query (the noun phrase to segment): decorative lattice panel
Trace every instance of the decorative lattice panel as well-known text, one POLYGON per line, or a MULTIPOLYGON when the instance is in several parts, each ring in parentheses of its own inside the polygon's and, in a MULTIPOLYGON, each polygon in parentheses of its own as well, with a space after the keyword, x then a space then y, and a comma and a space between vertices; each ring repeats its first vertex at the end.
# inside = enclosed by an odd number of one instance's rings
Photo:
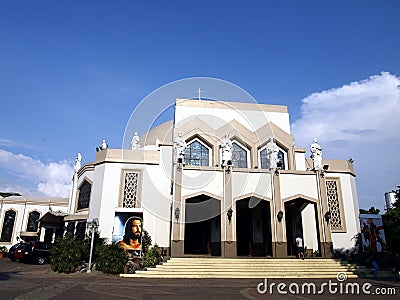
POLYGON ((124 186, 124 190, 123 207, 128 208, 135 208, 137 203, 138 187, 138 181, 139 173, 135 172, 127 172, 125 173, 124 186))
POLYGON ((344 225, 342 219, 340 207, 340 201, 339 197, 337 181, 331 180, 327 180, 326 182, 327 196, 328 203, 330 214, 331 212, 331 217, 330 222, 331 230, 342 230, 344 229, 344 225))

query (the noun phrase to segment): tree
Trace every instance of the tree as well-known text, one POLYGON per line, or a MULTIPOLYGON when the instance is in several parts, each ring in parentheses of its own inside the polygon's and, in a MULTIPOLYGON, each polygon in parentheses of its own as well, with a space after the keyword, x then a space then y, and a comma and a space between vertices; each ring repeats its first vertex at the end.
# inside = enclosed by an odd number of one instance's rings
POLYGON ((400 186, 397 186, 397 188, 398 189, 391 191, 395 193, 395 198, 396 200, 394 204, 392 205, 396 208, 399 208, 400 206, 400 186))
POLYGON ((380 210, 375 208, 373 205, 368 211, 364 209, 360 209, 360 214, 379 214, 380 212, 380 210))
POLYGON ((397 189, 393 191, 395 194, 396 201, 395 202, 392 209, 389 209, 382 217, 385 228, 386 239, 390 249, 394 254, 400 253, 400 186, 397 186, 397 189))

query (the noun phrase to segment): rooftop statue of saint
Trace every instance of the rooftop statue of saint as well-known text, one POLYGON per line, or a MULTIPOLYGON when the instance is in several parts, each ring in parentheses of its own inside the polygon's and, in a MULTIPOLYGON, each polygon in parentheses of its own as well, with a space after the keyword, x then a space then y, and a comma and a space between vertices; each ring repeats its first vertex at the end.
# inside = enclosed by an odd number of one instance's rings
POLYGON ((185 151, 187 147, 187 145, 185 141, 182 137, 182 133, 180 132, 179 131, 178 137, 175 139, 174 144, 174 148, 175 152, 176 162, 185 164, 184 163, 184 159, 185 151))
POLYGON ((105 150, 109 147, 108 146, 106 142, 106 139, 105 141, 103 138, 102 143, 100 147, 100 150, 105 150))
POLYGON ((78 172, 81 167, 82 156, 80 152, 79 153, 78 151, 77 156, 75 159, 74 171, 77 172, 78 172))
POLYGON ((131 144, 131 149, 134 150, 138 150, 140 146, 139 145, 140 138, 139 137, 137 133, 136 131, 132 139, 131 144))
POLYGON ((313 138, 313 142, 310 146, 311 157, 313 162, 313 169, 316 170, 322 170, 323 166, 322 165, 322 149, 318 142, 317 138, 313 138))
POLYGON ((221 141, 222 157, 222 166, 231 165, 232 163, 232 155, 233 147, 232 142, 229 137, 229 135, 227 132, 224 137, 221 141))
POLYGON ((278 151, 279 151, 278 147, 274 141, 272 137, 271 136, 267 144, 266 145, 266 151, 267 165, 269 169, 276 169, 278 164, 279 159, 278 158, 278 151))

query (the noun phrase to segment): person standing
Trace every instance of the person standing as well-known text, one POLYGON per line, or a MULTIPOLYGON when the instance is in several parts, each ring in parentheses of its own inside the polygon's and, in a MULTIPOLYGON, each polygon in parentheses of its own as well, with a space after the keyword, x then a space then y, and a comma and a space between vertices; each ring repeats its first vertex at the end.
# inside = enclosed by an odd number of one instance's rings
POLYGON ((301 234, 298 234, 295 240, 296 244, 296 257, 298 258, 302 258, 304 261, 304 252, 303 241, 300 235, 301 234))

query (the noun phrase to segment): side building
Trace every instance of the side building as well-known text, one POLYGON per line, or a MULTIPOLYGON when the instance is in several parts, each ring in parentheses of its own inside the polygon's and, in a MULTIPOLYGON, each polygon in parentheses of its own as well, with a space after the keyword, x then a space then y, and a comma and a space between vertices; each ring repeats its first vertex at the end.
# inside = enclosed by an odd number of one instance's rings
POLYGON ((63 218, 67 215, 69 198, 34 197, 12 196, 0 198, 0 246, 5 246, 8 248, 21 240, 26 241, 43 240, 41 241, 52 242, 56 239, 54 238, 63 236, 64 231, 63 224, 63 218))

